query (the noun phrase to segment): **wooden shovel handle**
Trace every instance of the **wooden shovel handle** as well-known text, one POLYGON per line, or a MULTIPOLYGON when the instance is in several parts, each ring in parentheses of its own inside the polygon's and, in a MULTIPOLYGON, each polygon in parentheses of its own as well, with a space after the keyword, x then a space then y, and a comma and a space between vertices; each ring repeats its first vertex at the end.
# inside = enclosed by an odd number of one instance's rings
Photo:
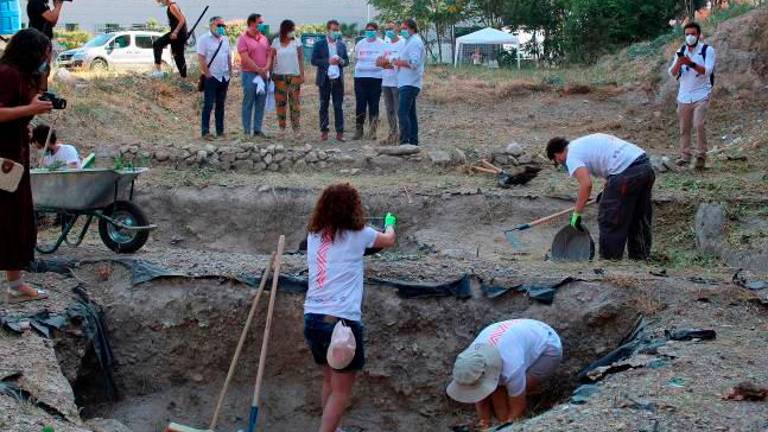
POLYGON ((494 174, 498 174, 498 172, 494 170, 482 167, 476 166, 472 166, 471 168, 475 170, 480 172, 494 174))
POLYGON ((488 161, 484 159, 481 159, 481 162, 488 167, 494 170, 496 174, 497 173, 504 171, 500 168, 492 164, 488 161))
POLYGON ((266 322, 263 336, 259 362, 256 382, 254 390, 253 401, 252 407, 259 407, 259 395, 265 369, 268 346, 271 329, 276 296, 280 273, 282 257, 284 250, 285 240, 285 236, 281 235, 279 239, 275 260, 273 276, 266 322))
POLYGON ((257 293, 253 300, 252 304, 243 329, 231 363, 222 389, 218 399, 209 429, 213 431, 216 427, 224 398, 232 378, 245 341, 259 302, 270 274, 270 270, 274 263, 276 253, 273 252, 271 258, 266 267, 263 273, 257 293))
MULTIPOLYGON (((544 217, 536 220, 527 224, 530 228, 531 227, 544 223, 545 223, 562 216, 572 212, 575 210, 575 206, 569 208, 550 215, 544 217)), ((587 201, 586 205, 589 206, 597 201, 593 199, 588 201, 587 201)))

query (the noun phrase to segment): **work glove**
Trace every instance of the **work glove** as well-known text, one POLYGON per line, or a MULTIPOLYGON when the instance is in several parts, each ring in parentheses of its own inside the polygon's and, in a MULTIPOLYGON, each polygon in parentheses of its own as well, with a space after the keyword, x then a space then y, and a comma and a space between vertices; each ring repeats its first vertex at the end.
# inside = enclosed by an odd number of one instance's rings
POLYGON ((580 231, 584 231, 582 224, 582 216, 581 214, 577 212, 573 212, 570 219, 570 225, 574 228, 580 231))
POLYGON ((390 227, 394 228, 396 224, 396 216, 391 213, 388 212, 385 217, 384 220, 384 226, 385 230, 390 227))

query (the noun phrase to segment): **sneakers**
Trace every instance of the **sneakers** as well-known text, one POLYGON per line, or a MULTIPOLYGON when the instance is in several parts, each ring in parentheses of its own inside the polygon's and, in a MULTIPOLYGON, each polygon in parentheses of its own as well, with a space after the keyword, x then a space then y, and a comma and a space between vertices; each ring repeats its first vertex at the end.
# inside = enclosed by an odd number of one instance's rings
POLYGON ((329 137, 329 133, 327 132, 321 132, 321 141, 328 141, 329 137))
POLYGON ((342 131, 341 133, 337 133, 336 138, 337 141, 342 142, 346 142, 346 139, 344 138, 344 134, 342 131))

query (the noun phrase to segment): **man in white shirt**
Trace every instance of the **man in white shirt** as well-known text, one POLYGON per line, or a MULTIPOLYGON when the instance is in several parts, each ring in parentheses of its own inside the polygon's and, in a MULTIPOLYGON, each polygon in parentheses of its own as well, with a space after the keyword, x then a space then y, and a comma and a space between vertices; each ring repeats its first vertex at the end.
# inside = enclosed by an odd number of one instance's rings
POLYGON ((355 57, 356 61, 354 75, 354 85, 356 101, 356 128, 353 140, 363 139, 367 111, 369 123, 369 132, 366 138, 372 140, 376 140, 379 112, 379 106, 382 89, 383 70, 378 59, 384 54, 386 43, 377 37, 378 25, 372 22, 366 25, 365 32, 365 38, 359 41, 355 47, 355 57))
POLYGON ((689 164, 691 160, 691 139, 692 129, 696 128, 697 142, 697 150, 694 168, 701 171, 705 168, 707 148, 705 124, 709 101, 714 81, 714 73, 716 57, 715 49, 701 42, 701 28, 698 23, 690 22, 684 26, 685 38, 685 43, 681 49, 675 53, 672 64, 668 70, 669 75, 679 81, 679 90, 677 99, 680 128, 680 154, 677 162, 678 166, 684 166, 689 164))
POLYGON ((231 54, 229 41, 226 35, 226 25, 221 17, 215 16, 210 19, 210 31, 203 35, 197 42, 197 48, 198 60, 201 73, 204 77, 204 98, 201 123, 201 132, 204 139, 211 141, 215 138, 210 133, 210 115, 215 106, 215 119, 216 135, 222 138, 224 134, 224 124, 225 104, 232 66, 231 54))
POLYGON ((45 145, 46 140, 50 131, 50 137, 45 155, 43 157, 42 167, 46 168, 57 167, 61 167, 67 169, 81 169, 81 161, 78 152, 74 146, 66 144, 59 143, 55 130, 51 131, 49 125, 41 124, 33 128, 31 141, 38 149, 42 151, 45 145))
POLYGON ((399 29, 393 20, 386 23, 385 40, 386 45, 384 53, 377 62, 383 69, 382 91, 384 98, 389 126, 389 133, 387 137, 381 141, 381 144, 391 145, 399 142, 399 133, 397 111, 399 107, 399 92, 397 80, 397 71, 391 62, 399 58, 400 52, 405 44, 405 39, 399 36, 399 29))
POLYGON ((548 142, 546 150, 548 158, 553 161, 578 181, 579 189, 574 211, 571 217, 570 224, 577 229, 583 229, 581 225, 582 214, 592 191, 592 175, 606 179, 603 192, 598 195, 599 206, 600 256, 604 259, 621 260, 626 246, 630 260, 647 260, 650 256, 652 241, 652 190, 655 180, 655 175, 649 159, 643 150, 635 145, 608 134, 598 133, 578 138, 572 142, 560 137, 554 138, 548 142))
POLYGON ((401 35, 406 41, 401 51, 399 59, 392 63, 397 67, 397 76, 400 102, 398 111, 400 131, 400 144, 419 145, 418 130, 418 121, 416 109, 416 99, 421 90, 426 59, 426 52, 424 43, 418 32, 418 26, 415 20, 409 19, 402 23, 401 35))
POLYGON ((489 427, 492 416, 497 418, 500 423, 507 423, 522 417, 527 407, 527 394, 538 389, 542 381, 552 376, 562 361, 562 343, 556 332, 548 325, 540 321, 529 319, 513 319, 492 324, 483 329, 466 350, 457 357, 453 370, 453 378, 446 391, 451 398, 461 403, 474 403, 479 419, 478 426, 483 429, 489 427))

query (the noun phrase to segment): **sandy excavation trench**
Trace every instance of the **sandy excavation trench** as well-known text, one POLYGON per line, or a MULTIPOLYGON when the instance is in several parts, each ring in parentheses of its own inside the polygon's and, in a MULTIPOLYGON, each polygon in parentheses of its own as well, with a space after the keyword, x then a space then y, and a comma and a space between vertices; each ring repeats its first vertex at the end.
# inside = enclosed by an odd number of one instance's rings
MULTIPOLYGON (((455 258, 486 258, 496 260, 518 254, 530 254, 540 258, 546 253, 557 230, 567 222, 563 219, 516 236, 521 243, 517 249, 511 250, 502 231, 569 207, 574 203, 564 200, 532 196, 515 196, 476 192, 445 194, 412 194, 407 197, 402 193, 362 193, 368 217, 382 217, 389 210, 398 215, 398 250, 403 253, 432 252, 455 258)), ((245 253, 269 253, 281 233, 287 235, 287 250, 296 250, 306 235, 305 227, 318 194, 315 190, 278 188, 260 191, 252 187, 212 187, 202 188, 147 189, 139 195, 139 203, 160 227, 152 235, 156 241, 182 248, 245 253)), ((596 222, 596 208, 588 208, 584 220, 596 222)))
MULTIPOLYGON (((522 295, 508 295, 492 300, 479 296, 464 301, 453 298, 403 299, 391 287, 368 285, 364 308, 366 331, 367 367, 360 377, 345 425, 368 431, 446 430, 469 419, 472 408, 451 402, 444 394, 453 359, 482 327, 494 321, 516 317, 530 317, 550 322, 563 338, 566 358, 545 398, 534 401, 538 413, 567 397, 576 385, 576 372, 599 356, 612 350, 633 326, 637 315, 637 301, 632 291, 605 284, 575 282, 560 288, 553 306, 536 304, 522 295)), ((116 418, 135 431, 158 431, 170 420, 202 427, 207 425, 245 317, 253 290, 245 285, 217 279, 163 279, 131 287, 128 271, 116 265, 108 280, 90 288, 94 299, 105 307, 107 325, 116 362, 114 375, 119 395, 118 401, 107 401, 96 365, 87 355, 79 364, 73 363, 74 389, 84 417, 116 418)), ((266 430, 279 431, 313 430, 319 415, 320 375, 302 338, 302 294, 282 292, 278 298, 263 395, 266 430)), ((266 302, 262 302, 224 409, 220 430, 234 430, 245 425, 261 340, 266 302)), ((77 274, 96 277, 98 264, 83 266, 77 274)))

